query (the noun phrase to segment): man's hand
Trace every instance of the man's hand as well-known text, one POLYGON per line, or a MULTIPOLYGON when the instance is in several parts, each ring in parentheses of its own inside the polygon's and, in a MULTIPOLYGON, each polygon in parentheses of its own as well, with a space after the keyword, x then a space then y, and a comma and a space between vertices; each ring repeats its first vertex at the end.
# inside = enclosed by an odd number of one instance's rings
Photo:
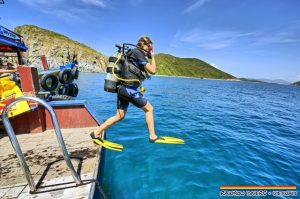
POLYGON ((151 56, 154 56, 154 50, 153 45, 151 45, 148 47, 150 52, 151 56))

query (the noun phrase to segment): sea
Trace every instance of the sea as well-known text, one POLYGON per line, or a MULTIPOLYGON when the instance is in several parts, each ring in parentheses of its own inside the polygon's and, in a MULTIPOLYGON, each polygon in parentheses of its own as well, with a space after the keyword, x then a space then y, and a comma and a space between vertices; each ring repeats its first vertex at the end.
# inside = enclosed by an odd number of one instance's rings
MULTIPOLYGON (((124 145, 123 153, 110 150, 105 150, 105 159, 102 188, 107 198, 118 199, 133 198, 170 199, 198 199, 224 198, 221 194, 220 186, 297 186, 298 196, 289 198, 299 198, 300 190, 300 87, 288 85, 201 79, 153 76, 150 80, 146 80, 142 85, 147 89, 143 96, 154 106, 155 130, 158 135, 179 137, 185 140, 185 145, 154 144, 148 142, 148 133, 144 112, 133 105, 129 106, 125 119, 106 130, 106 138, 111 141, 124 145)), ((116 94, 105 92, 103 88, 104 84, 105 74, 93 73, 81 73, 77 83, 79 87, 79 94, 77 99, 85 100, 94 111, 98 119, 104 120, 116 114, 116 94)), ((271 195, 262 198, 276 198, 271 195)))

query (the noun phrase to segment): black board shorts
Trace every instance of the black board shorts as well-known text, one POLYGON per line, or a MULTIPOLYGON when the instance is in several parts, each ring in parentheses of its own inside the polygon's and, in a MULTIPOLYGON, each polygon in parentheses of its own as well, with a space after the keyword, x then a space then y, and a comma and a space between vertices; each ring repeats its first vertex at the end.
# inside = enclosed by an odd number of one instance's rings
POLYGON ((144 98, 142 93, 137 90, 137 88, 124 86, 125 85, 120 85, 119 87, 118 85, 118 90, 117 105, 117 109, 125 110, 126 111, 129 105, 129 102, 139 108, 143 107, 147 104, 147 100, 144 98))

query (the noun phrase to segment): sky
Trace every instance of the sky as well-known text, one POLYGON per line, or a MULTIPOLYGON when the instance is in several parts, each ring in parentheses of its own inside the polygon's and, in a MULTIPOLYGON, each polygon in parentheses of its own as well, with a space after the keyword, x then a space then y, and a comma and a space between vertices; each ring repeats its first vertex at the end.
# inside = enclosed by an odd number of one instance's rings
POLYGON ((279 79, 294 82, 300 80, 300 0, 150 0, 36 0, 4 0, 6 4, 0 4, 0 25, 12 29, 18 26, 26 24, 36 25, 40 27, 60 33, 72 39, 88 45, 108 57, 117 49, 113 46, 118 43, 136 43, 141 36, 147 35, 153 40, 155 53, 166 53, 181 57, 189 57, 198 58, 220 69, 237 77, 279 79))

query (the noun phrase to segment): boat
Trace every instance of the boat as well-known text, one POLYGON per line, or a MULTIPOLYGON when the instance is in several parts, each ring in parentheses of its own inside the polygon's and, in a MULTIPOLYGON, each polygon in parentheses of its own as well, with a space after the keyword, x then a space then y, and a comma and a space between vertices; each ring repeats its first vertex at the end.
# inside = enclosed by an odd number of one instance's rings
MULTIPOLYGON (((102 119, 101 121, 85 101, 75 99, 55 101, 43 96, 50 93, 52 95, 51 91, 45 91, 41 89, 40 79, 46 74, 58 75, 47 69, 41 74, 36 67, 25 66, 22 60, 22 53, 28 49, 22 40, 21 36, 1 26, 0 27, 0 52, 5 52, 15 53, 18 60, 17 72, 18 74, 18 82, 9 75, 0 78, 1 110, 0 149, 1 153, 0 158, 0 198, 106 198, 101 186, 104 165, 105 149, 94 144, 89 137, 89 133, 102 123, 102 119)), ((59 75, 63 71, 69 71, 74 69, 64 65, 62 68, 56 69, 59 75)))

